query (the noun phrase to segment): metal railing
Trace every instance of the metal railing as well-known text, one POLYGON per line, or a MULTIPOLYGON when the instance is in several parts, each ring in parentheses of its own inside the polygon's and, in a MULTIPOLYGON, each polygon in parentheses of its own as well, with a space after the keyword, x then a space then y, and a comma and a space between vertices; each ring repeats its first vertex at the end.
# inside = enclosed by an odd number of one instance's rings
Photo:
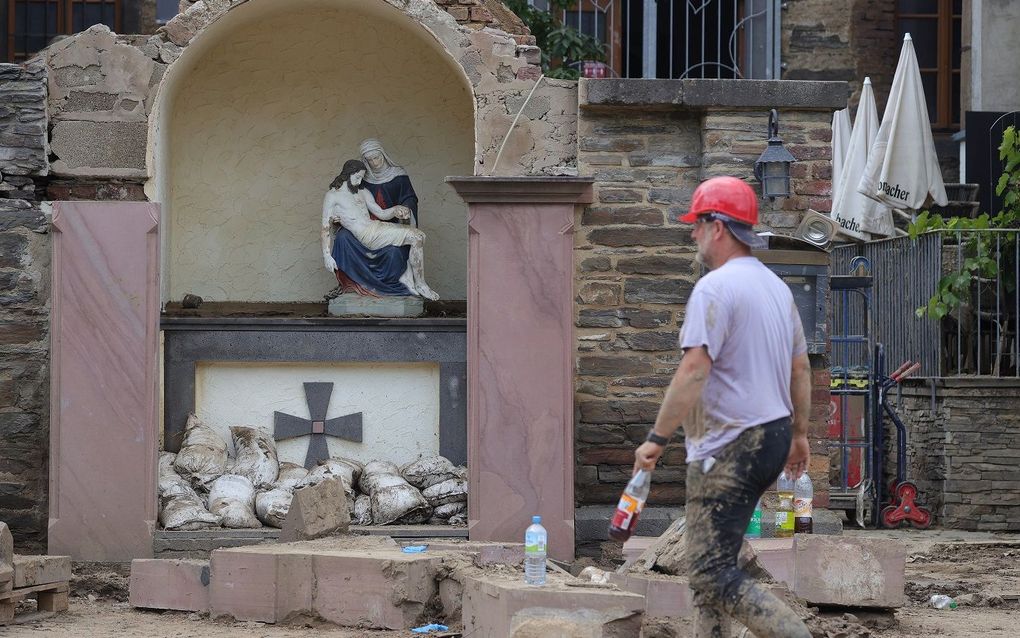
MULTIPOLYGON (((605 44, 607 63, 617 77, 672 79, 701 78, 724 79, 779 79, 781 71, 781 0, 580 0, 571 8, 562 12, 561 21, 597 39, 605 44)), ((529 0, 538 8, 549 9, 548 0, 529 0)))
POLYGON ((832 251, 833 274, 848 274, 853 256, 863 255, 871 262, 874 281, 872 320, 874 340, 885 345, 888 361, 897 362, 911 360, 921 363, 920 377, 950 377, 967 376, 1020 377, 1020 341, 1017 337, 1020 302, 1017 287, 1020 273, 1020 229, 988 229, 984 230, 943 230, 926 233, 914 240, 904 237, 839 247, 832 251))

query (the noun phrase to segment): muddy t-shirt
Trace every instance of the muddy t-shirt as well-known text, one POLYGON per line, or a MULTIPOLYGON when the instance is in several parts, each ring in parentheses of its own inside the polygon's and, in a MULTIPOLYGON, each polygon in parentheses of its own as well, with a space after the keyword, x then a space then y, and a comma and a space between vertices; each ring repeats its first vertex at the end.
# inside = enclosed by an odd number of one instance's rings
POLYGON ((755 257, 742 257, 728 261, 721 267, 708 273, 698 281, 687 304, 684 323, 680 333, 680 347, 684 350, 704 346, 713 364, 702 393, 701 404, 694 408, 684 424, 688 461, 700 460, 714 455, 745 430, 793 414, 790 387, 792 358, 807 351, 800 318, 789 287, 755 257))

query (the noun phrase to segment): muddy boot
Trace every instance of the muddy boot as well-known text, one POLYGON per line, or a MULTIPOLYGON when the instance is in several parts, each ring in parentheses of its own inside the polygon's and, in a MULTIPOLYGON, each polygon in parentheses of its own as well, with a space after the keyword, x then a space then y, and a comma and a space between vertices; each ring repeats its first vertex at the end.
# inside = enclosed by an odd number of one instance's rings
POLYGON ((731 633, 730 630, 731 625, 729 617, 720 609, 712 606, 702 605, 695 606, 694 623, 694 638, 730 638, 731 633))
POLYGON ((797 613, 766 589, 749 582, 743 586, 736 603, 731 610, 732 616, 744 625, 758 638, 812 638, 811 634, 797 613))

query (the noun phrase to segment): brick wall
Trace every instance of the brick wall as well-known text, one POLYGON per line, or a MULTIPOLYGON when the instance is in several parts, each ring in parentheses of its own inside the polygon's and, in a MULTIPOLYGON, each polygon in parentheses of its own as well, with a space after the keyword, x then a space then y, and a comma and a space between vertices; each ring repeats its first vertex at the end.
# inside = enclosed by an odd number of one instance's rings
MULTIPOLYGON (((931 385, 920 381, 907 382, 900 403, 893 399, 908 430, 908 461, 907 478, 918 485, 920 503, 931 510, 938 525, 958 529, 989 531, 1020 531, 1020 380, 987 378, 983 379, 942 379, 936 384, 933 408, 931 385)), ((889 445, 886 456, 886 484, 895 478, 895 446, 889 445)), ((887 437, 893 437, 895 433, 890 422, 887 437)))
POLYGON ((49 394, 48 371, 49 226, 36 198, 48 169, 46 150, 46 75, 43 67, 0 64, 0 519, 10 526, 19 552, 43 551, 48 514, 46 502, 49 394))
MULTIPOLYGON (((582 107, 579 125, 578 173, 595 177, 596 202, 579 214, 575 232, 577 359, 576 392, 577 495, 580 505, 614 503, 630 474, 635 446, 643 440, 654 421, 662 396, 678 363, 676 341, 686 302, 699 273, 689 226, 677 223, 699 181, 710 176, 729 174, 752 180, 753 164, 766 145, 768 114, 766 108, 682 106, 682 99, 658 88, 662 101, 657 108, 648 100, 600 96, 598 107, 585 103, 591 96, 590 84, 582 84, 582 107)), ((807 208, 829 210, 831 109, 781 109, 781 135, 799 161, 793 168, 793 197, 761 203, 763 225, 780 232, 791 232, 807 208)), ((827 460, 821 455, 828 401, 828 371, 824 357, 815 357, 812 436, 818 460, 812 465, 819 505, 827 504, 827 460)), ((685 500, 685 456, 681 431, 666 451, 652 487, 651 504, 678 504, 685 500)), ((719 95, 708 101, 725 104, 719 95)))

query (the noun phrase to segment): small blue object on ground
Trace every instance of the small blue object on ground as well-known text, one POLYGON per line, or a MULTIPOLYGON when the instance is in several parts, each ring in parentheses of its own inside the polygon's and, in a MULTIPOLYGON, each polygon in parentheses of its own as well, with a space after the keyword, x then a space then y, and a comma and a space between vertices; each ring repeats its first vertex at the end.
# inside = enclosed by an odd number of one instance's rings
POLYGON ((411 629, 412 633, 421 633, 419 634, 429 633, 433 631, 447 631, 449 626, 434 623, 411 629))
POLYGON ((427 545, 412 545, 410 546, 406 546, 402 548, 402 553, 421 553, 427 550, 427 545))

